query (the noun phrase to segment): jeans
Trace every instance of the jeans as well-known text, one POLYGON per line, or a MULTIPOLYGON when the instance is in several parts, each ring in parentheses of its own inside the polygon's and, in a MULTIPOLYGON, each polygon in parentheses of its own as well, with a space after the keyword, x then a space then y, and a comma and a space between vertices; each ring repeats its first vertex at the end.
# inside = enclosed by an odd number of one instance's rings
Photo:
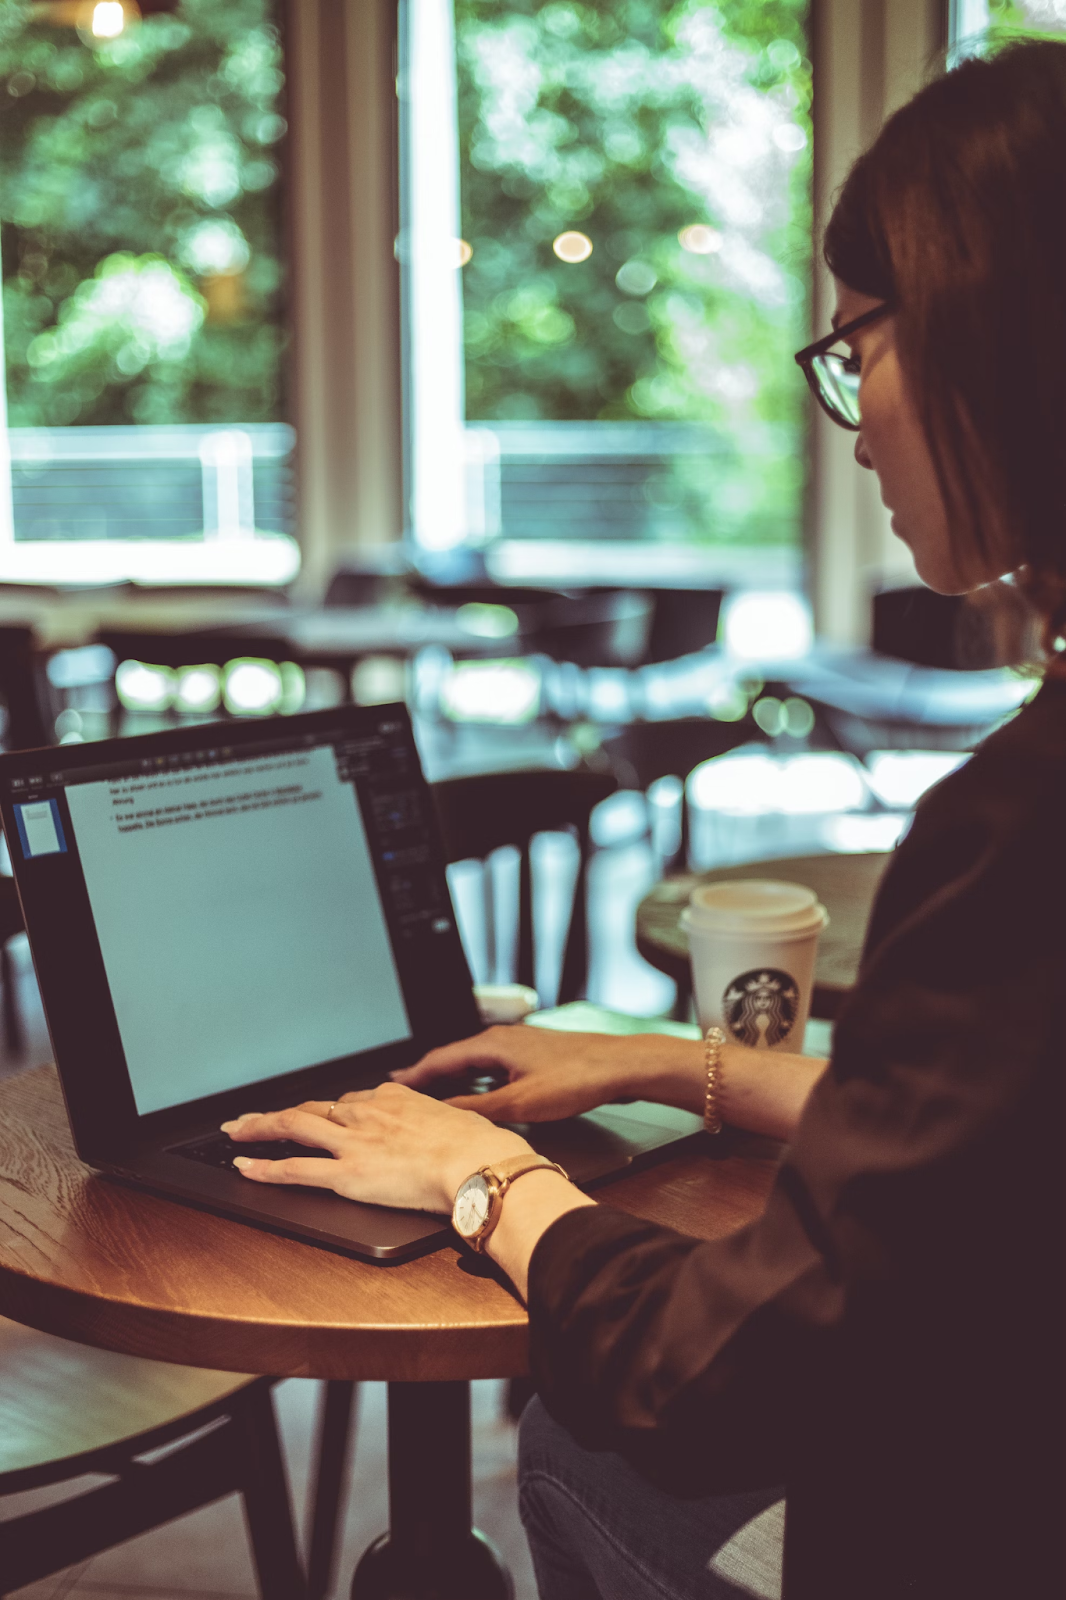
POLYGON ((710 1561, 737 1531, 782 1498, 782 1489, 769 1489, 680 1501, 650 1485, 620 1456, 583 1450, 534 1397, 522 1415, 519 1457, 519 1505, 532 1556, 540 1600, 724 1600, 738 1600, 738 1595, 768 1590, 738 1588, 709 1568, 710 1561))

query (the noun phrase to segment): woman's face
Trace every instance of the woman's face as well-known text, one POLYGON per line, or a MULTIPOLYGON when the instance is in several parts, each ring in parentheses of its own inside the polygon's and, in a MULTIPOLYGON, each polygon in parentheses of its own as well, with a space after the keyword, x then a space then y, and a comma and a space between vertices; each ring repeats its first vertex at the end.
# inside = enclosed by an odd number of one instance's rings
MULTIPOLYGON (((862 329, 847 341, 861 366, 859 398, 861 426, 854 449, 858 464, 877 473, 883 502, 890 511, 892 529, 912 551, 918 573, 928 587, 945 594, 965 592, 1000 575, 976 557, 961 559, 950 535, 947 513, 929 449, 908 392, 897 352, 895 317, 887 316, 862 329)), ((842 325, 883 303, 836 281, 836 325, 842 325)), ((956 546, 973 545, 965 536, 955 541, 956 546)))

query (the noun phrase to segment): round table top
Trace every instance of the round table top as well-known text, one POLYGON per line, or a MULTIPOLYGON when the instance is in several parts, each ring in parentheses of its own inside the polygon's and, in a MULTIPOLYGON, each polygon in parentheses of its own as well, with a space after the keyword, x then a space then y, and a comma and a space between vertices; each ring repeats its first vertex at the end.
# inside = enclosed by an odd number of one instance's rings
MULTIPOLYGON (((122 1353, 214 1369, 271 1375, 419 1381, 518 1376, 527 1370, 527 1316, 519 1299, 491 1265, 453 1246, 396 1266, 376 1266, 153 1195, 94 1172, 75 1155, 54 1067, 44 1066, 0 1083, 0 1313, 41 1330, 122 1353)), ((656 1166, 614 1182, 602 1196, 620 1208, 708 1239, 731 1231, 760 1214, 774 1174, 776 1150, 764 1140, 691 1148, 656 1166)))
POLYGON ((829 913, 829 922, 819 939, 811 1014, 817 1018, 833 1019, 855 982, 872 903, 891 853, 874 852, 857 854, 825 854, 749 863, 701 873, 686 873, 663 880, 641 901, 637 913, 637 947, 644 959, 685 986, 691 981, 687 937, 680 925, 680 916, 694 887, 700 884, 751 878, 766 878, 801 884, 813 889, 829 913))

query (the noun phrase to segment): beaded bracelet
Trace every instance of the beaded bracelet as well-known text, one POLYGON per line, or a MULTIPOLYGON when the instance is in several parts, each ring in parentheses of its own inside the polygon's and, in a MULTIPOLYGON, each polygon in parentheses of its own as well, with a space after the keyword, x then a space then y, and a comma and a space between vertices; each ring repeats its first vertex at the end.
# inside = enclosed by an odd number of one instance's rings
POLYGON ((718 1104, 721 1059, 726 1040, 723 1030, 717 1026, 710 1026, 705 1033, 705 1054, 706 1082, 704 1112, 704 1126, 707 1132, 718 1135, 723 1126, 718 1104))

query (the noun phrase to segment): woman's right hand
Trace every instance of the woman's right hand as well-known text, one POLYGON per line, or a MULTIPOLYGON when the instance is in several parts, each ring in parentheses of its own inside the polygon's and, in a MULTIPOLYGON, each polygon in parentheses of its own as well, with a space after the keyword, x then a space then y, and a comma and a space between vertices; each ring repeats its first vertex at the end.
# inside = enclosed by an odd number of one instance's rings
POLYGON ((662 1068, 665 1057, 680 1053, 698 1069, 699 1047, 686 1040, 655 1034, 621 1036, 568 1032, 526 1025, 494 1026, 479 1035, 432 1050, 415 1065, 392 1073, 393 1080, 424 1092, 439 1092, 440 1080, 476 1073, 507 1074, 503 1086, 483 1093, 451 1095, 449 1103, 496 1121, 513 1123, 561 1120, 617 1100, 641 1098, 662 1068))

